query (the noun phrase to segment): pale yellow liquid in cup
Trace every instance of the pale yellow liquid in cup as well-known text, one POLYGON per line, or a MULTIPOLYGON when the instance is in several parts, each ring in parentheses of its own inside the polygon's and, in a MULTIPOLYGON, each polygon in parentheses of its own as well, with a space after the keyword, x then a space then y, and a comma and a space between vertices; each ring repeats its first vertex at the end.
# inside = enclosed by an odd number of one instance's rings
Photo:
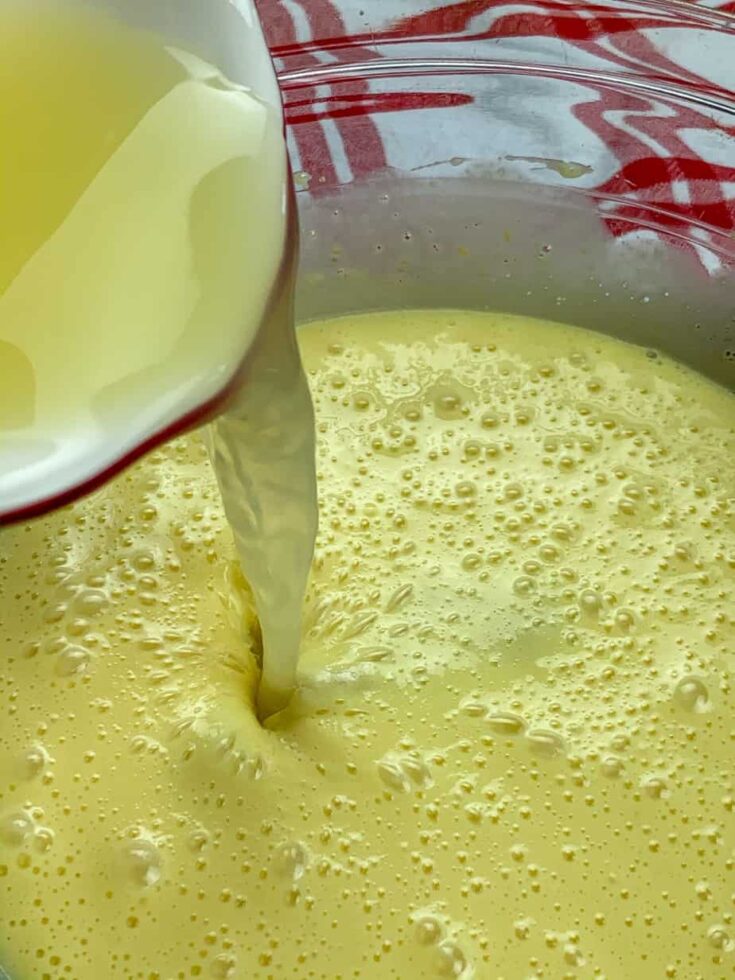
POLYGON ((107 464, 159 429, 221 392, 237 369, 260 324, 284 248, 286 161, 279 114, 250 92, 230 84, 214 66, 153 36, 128 29, 82 4, 12 0, 3 6, 0 21, 0 130, 4 148, 0 165, 0 469, 3 486, 12 468, 25 476, 34 464, 49 483, 40 490, 51 495, 56 470, 41 467, 52 458, 58 471, 92 445, 107 464), (27 470, 16 464, 23 452, 27 470))
POLYGON ((196 436, 168 445, 83 504, 2 535, 0 574, 0 935, 7 937, 6 963, 16 977, 477 978, 721 978, 733 973, 733 652, 735 405, 732 395, 666 359, 578 329, 499 315, 421 311, 306 325, 299 334, 316 406, 321 522, 304 627, 299 694, 288 712, 263 729, 253 714, 259 637, 206 452, 196 436))
POLYGON ((256 595, 266 646, 259 709, 264 717, 285 706, 293 691, 303 595, 312 555, 316 521, 312 408, 294 337, 290 299, 295 231, 287 226, 287 159, 280 113, 249 90, 232 84, 213 66, 156 36, 132 30, 87 6, 53 0, 13 0, 3 6, 0 21, 0 253, 0 515, 84 483, 193 410, 222 394, 248 354, 240 388, 212 432, 213 455, 241 558, 256 595))

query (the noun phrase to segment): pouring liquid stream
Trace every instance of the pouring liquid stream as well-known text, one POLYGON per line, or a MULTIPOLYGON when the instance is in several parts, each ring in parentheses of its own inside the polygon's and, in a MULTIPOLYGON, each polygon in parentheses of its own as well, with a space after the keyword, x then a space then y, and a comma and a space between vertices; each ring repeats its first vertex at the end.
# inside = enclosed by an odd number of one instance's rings
POLYGON ((285 192, 289 173, 280 112, 197 56, 85 7, 50 3, 38 6, 11 2, 4 10, 0 50, 0 132, 11 152, 3 155, 0 256, 0 514, 17 514, 114 469, 160 433, 175 430, 184 416, 201 421, 229 385, 231 395, 225 414, 211 427, 211 448, 227 512, 259 612, 265 650, 260 712, 263 717, 284 707, 294 687, 302 602, 316 531, 313 412, 293 330, 292 301, 296 240, 285 192))
POLYGON ((227 517, 233 531, 241 565, 254 594, 263 640, 261 680, 258 693, 258 713, 262 721, 285 708, 294 692, 301 631, 301 613, 317 532, 318 514, 315 460, 315 428, 312 402, 295 335, 293 315, 293 293, 296 258, 295 233, 287 235, 284 275, 249 358, 249 374, 226 412, 210 426, 209 445, 227 517))

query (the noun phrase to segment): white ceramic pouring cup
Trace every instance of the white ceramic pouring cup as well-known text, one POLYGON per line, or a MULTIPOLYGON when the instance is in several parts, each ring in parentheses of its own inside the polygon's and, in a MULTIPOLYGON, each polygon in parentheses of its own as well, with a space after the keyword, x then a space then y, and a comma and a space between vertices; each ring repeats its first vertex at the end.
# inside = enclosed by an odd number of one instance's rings
MULTIPOLYGON (((35 439, 32 432, 0 430, 0 524, 28 518, 66 503, 96 487, 156 445, 214 417, 226 403, 237 382, 253 339, 252 332, 243 331, 243 347, 233 355, 233 347, 220 351, 215 341, 206 363, 182 377, 172 376, 165 389, 154 392, 144 412, 127 412, 124 398, 114 414, 101 417, 82 431, 64 431, 50 443, 35 439)), ((246 87, 283 116, 277 80, 253 0, 57 0, 64 5, 90 5, 134 28, 153 32, 171 46, 195 52, 198 57, 217 68, 232 83, 246 87)), ((0 357, 13 355, 13 346, 3 343, 3 305, 0 298, 0 357)), ((217 323, 209 325, 216 341, 217 323)), ((6 374, 13 363, 2 366, 6 374)))

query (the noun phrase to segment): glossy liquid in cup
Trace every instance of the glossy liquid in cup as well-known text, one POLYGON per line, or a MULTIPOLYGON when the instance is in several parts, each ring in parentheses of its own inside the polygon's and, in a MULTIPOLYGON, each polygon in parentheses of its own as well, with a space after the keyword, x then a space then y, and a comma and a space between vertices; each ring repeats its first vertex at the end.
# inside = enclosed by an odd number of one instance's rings
POLYGON ((311 403, 293 335, 291 298, 296 239, 287 204, 288 165, 279 111, 195 55, 75 3, 12 3, 3 8, 0 37, 0 132, 4 146, 0 214, 0 513, 33 509, 68 485, 70 472, 81 484, 201 406, 240 382, 212 436, 218 471, 246 570, 256 592, 266 646, 262 714, 284 707, 293 689, 301 603, 313 547, 316 514, 311 403), (273 563, 292 572, 273 575, 273 563), (260 545, 268 537, 270 556, 260 545))

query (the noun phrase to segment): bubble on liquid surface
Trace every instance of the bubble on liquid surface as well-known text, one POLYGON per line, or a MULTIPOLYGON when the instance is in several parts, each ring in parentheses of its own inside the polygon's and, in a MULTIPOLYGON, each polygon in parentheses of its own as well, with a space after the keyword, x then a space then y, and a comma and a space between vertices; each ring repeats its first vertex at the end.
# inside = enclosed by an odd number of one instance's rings
POLYGON ((0 840, 12 847, 19 847, 30 837, 34 830, 34 821, 30 814, 21 808, 5 814, 0 818, 0 840))
POLYGON ((512 712, 501 711, 488 714, 487 719, 487 723, 491 730, 503 735, 509 735, 513 736, 521 734, 527 726, 522 716, 512 712))
POLYGON ((668 796, 667 782, 663 777, 655 775, 651 775, 644 778, 642 782, 642 787, 647 796, 653 799, 660 799, 668 796))
POLYGON ((456 420, 462 417, 463 402, 461 393, 445 386, 439 386, 434 393, 433 404, 435 415, 440 419, 447 421, 456 420))
POLYGON ((99 615, 104 611, 109 602, 107 594, 103 590, 92 588, 86 588, 81 590, 75 597, 72 608, 77 615, 82 617, 89 618, 99 615))
POLYGON ((700 713, 707 711, 709 707, 709 693, 706 685, 701 678, 694 676, 688 676, 681 679, 677 684, 674 690, 674 699, 677 705, 686 711, 700 713))
POLYGON ((732 953, 735 949, 735 939, 733 939, 725 926, 717 924, 712 926, 708 929, 707 936, 710 946, 717 950, 727 953, 732 953))
POLYGON ((538 729, 533 729, 526 732, 526 738, 532 751, 536 754, 541 756, 552 757, 560 755, 565 751, 564 742, 560 735, 550 730, 538 729))
POLYGON ((589 616, 596 616, 600 611, 602 603, 599 593, 591 589, 584 589, 579 596, 579 603, 581 611, 589 616))
POLYGON ((377 770, 381 780, 385 784, 388 789, 400 792, 408 792, 410 789, 410 780, 398 761, 392 758, 386 758, 377 762, 377 770))
POLYGON ((414 591, 414 587, 412 583, 406 583, 395 590, 386 604, 385 610, 388 614, 396 611, 410 599, 414 591))
POLYGON ((412 790, 423 789, 431 785, 432 779, 430 770, 425 761, 417 751, 402 753, 389 753, 377 763, 378 774, 387 788, 393 791, 406 793, 412 790))
POLYGON ((307 849, 300 841, 281 844, 276 854, 276 866, 279 873, 295 881, 299 880, 304 874, 308 866, 309 861, 307 849))
POLYGON ((601 769, 604 775, 609 778, 617 778, 622 774, 624 767, 621 759, 612 755, 608 755, 603 758, 601 764, 601 769))
POLYGON ((22 758, 22 764, 25 778, 29 779, 33 779, 41 775, 46 768, 50 760, 49 754, 43 745, 39 744, 34 744, 25 753, 22 758))
POLYGON ((237 968, 237 957, 230 953, 224 953, 216 956, 213 960, 211 966, 211 975, 218 980, 229 980, 236 976, 237 968))
POLYGON ((413 784, 417 787, 423 789, 428 787, 432 781, 431 771, 426 763, 417 752, 412 752, 404 755, 401 761, 401 767, 413 784))
POLYGON ((53 830, 47 827, 39 827, 35 830, 34 837, 34 845, 36 850, 40 853, 44 853, 50 850, 54 843, 55 838, 55 834, 53 830))
POLYGON ((487 709, 485 705, 474 699, 468 699, 461 704, 461 711, 469 717, 478 718, 484 718, 487 714, 487 709))
POLYGON ((161 855, 157 846, 153 841, 145 838, 137 838, 127 842, 123 849, 123 860, 130 880, 140 887, 148 887, 158 882, 161 876, 161 855))
POLYGON ((443 940, 436 948, 436 971, 439 976, 445 978, 462 978, 468 970, 469 963, 462 948, 455 942, 451 940, 443 940))
POLYGON ((55 673, 60 677, 72 677, 83 673, 88 670, 90 663, 90 655, 88 651, 80 647, 71 646, 67 646, 57 655, 55 667, 55 673))
POLYGON ((433 915, 421 915, 415 919, 415 932, 418 942, 422 945, 430 946, 438 943, 442 938, 444 931, 441 921, 433 915))

